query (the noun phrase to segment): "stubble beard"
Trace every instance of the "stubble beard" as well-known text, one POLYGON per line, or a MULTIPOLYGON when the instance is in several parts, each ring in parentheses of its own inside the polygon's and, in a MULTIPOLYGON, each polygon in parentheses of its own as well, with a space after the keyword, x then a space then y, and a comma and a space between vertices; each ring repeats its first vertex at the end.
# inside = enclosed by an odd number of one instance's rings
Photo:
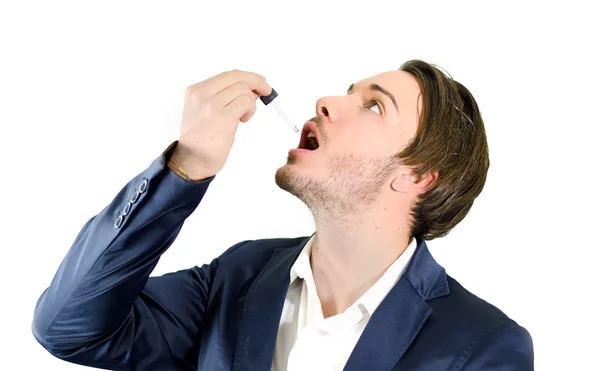
POLYGON ((288 157, 288 163, 277 170, 275 176, 276 183, 279 187, 300 199, 312 212, 317 221, 321 215, 327 215, 328 218, 342 218, 359 214, 376 201, 382 190, 383 186, 400 164, 399 160, 394 158, 359 158, 353 154, 347 154, 330 157, 327 161, 325 175, 321 176, 310 172, 310 168, 299 169, 295 157, 288 157))

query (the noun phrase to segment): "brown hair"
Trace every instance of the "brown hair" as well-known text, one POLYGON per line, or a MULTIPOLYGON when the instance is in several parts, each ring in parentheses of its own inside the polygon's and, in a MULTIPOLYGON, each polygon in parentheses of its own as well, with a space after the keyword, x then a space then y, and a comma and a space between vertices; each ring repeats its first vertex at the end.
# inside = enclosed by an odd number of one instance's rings
POLYGON ((416 200, 411 211, 412 220, 411 235, 429 240, 447 235, 466 216, 485 184, 489 163, 488 145, 483 121, 477 103, 469 90, 460 83, 447 76, 435 65, 419 60, 410 60, 401 65, 400 69, 413 75, 420 84, 423 105, 419 120, 419 126, 415 137, 409 145, 394 157, 402 159, 403 164, 413 167, 416 176, 432 171, 438 171, 438 178, 434 184, 416 200))

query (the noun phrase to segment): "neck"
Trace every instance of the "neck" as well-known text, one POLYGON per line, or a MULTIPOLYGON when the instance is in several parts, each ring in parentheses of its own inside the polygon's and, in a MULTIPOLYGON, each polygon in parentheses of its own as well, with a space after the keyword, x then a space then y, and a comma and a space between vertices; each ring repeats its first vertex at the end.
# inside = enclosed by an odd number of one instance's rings
POLYGON ((359 213, 339 215, 321 211, 315 214, 316 232, 311 257, 311 265, 317 290, 323 309, 324 316, 328 317, 343 312, 364 294, 383 274, 392 263, 404 252, 410 240, 408 223, 400 223, 408 218, 408 210, 404 213, 382 204, 372 204, 368 210, 363 210, 359 213))

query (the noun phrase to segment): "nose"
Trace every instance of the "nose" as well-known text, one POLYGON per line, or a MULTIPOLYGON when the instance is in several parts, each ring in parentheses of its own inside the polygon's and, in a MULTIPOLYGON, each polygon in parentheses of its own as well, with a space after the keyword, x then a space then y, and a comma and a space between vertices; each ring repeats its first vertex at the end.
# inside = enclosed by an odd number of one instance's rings
POLYGON ((333 122, 337 121, 342 110, 342 104, 341 97, 323 97, 318 99, 316 103, 316 113, 318 117, 325 122, 333 122))

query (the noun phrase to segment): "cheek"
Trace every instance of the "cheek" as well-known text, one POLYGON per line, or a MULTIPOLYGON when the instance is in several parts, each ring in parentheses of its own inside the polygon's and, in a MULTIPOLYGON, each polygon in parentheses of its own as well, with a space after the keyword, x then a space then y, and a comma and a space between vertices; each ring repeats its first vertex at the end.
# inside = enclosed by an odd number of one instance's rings
POLYGON ((360 136, 356 135, 347 135, 346 138, 340 138, 340 148, 346 153, 361 154, 365 154, 372 153, 376 150, 378 146, 376 138, 371 137, 367 135, 360 136))
POLYGON ((355 128, 355 130, 346 130, 333 133, 328 137, 327 150, 332 153, 347 154, 353 154, 362 157, 379 157, 388 156, 392 153, 397 153, 399 138, 398 133, 391 134, 383 131, 374 129, 366 131, 355 128))
POLYGON ((350 153, 358 157, 363 158, 379 158, 388 154, 387 150, 389 147, 387 141, 379 137, 365 136, 361 138, 357 138, 353 141, 351 145, 346 145, 344 149, 345 153, 350 153))
POLYGON ((413 137, 409 134, 401 131, 394 131, 396 132, 389 133, 381 144, 386 149, 386 153, 394 155, 404 150, 410 143, 413 137))
POLYGON ((361 148, 368 154, 379 157, 389 155, 390 152, 396 152, 398 145, 398 138, 395 134, 385 133, 380 133, 377 135, 365 135, 362 139, 361 137, 362 144, 361 148))

